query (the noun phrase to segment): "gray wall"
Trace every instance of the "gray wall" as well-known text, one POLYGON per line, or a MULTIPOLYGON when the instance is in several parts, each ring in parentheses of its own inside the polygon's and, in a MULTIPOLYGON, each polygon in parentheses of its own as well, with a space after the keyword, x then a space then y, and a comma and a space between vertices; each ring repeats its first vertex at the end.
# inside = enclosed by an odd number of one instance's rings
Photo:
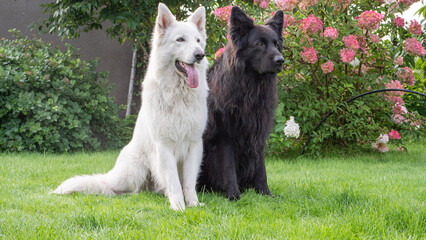
MULTIPOLYGON (((126 104, 132 57, 131 46, 127 44, 123 45, 119 44, 117 40, 113 40, 107 37, 106 33, 101 30, 92 31, 87 33, 82 33, 79 39, 63 40, 55 35, 39 35, 36 30, 31 32, 27 26, 34 22, 39 22, 48 16, 43 15, 43 10, 40 6, 40 4, 51 2, 55 0, 0 0, 0 38, 12 38, 8 30, 14 28, 21 31, 24 35, 40 37, 45 41, 54 43, 54 45, 63 46, 65 42, 70 43, 71 45, 80 49, 79 53, 84 60, 99 58, 98 71, 109 71, 110 75, 110 80, 113 84, 114 88, 111 95, 115 97, 117 104, 126 104)), ((121 116, 125 115, 122 109, 119 114, 121 116)))

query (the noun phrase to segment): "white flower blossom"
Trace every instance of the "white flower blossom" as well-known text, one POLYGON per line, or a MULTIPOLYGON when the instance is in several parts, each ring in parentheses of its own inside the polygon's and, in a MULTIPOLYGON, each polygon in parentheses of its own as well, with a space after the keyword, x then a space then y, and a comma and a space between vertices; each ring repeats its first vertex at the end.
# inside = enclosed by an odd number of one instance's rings
POLYGON ((377 140, 376 142, 380 143, 384 143, 385 144, 389 142, 389 138, 388 134, 380 134, 380 135, 377 140))
POLYGON ((373 144, 372 142, 372 147, 376 150, 380 152, 388 152, 389 150, 389 146, 388 148, 387 144, 378 142, 374 142, 373 144))
POLYGON ((300 134, 300 132, 299 125, 294 121, 294 117, 292 116, 291 115, 290 120, 286 121, 286 126, 284 128, 284 133, 286 137, 291 137, 298 138, 300 134))
POLYGON ((354 60, 352 60, 349 64, 353 66, 354 67, 359 66, 360 62, 360 60, 359 59, 355 57, 354 60))
POLYGON ((376 150, 380 152, 387 152, 389 151, 389 147, 387 145, 388 141, 389 143, 389 138, 388 134, 380 134, 380 135, 376 141, 377 142, 372 143, 372 147, 376 150))

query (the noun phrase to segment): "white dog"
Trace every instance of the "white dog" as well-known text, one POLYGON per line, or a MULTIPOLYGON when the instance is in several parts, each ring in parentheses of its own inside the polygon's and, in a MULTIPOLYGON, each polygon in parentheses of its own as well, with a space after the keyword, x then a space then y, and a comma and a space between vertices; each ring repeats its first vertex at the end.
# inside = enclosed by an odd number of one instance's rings
POLYGON ((208 63, 204 56, 204 50, 206 42, 205 19, 205 7, 199 7, 186 22, 178 22, 165 4, 160 3, 153 35, 152 48, 147 72, 143 83, 142 106, 138 116, 132 139, 128 145, 123 148, 119 155, 114 168, 105 174, 77 176, 63 182, 53 193, 64 194, 79 192, 90 194, 105 194, 109 195, 149 190, 162 193, 168 196, 171 208, 175 210, 184 210, 186 201, 187 206, 193 206, 200 205, 195 189, 196 181, 202 158, 203 147, 202 136, 207 120, 207 108, 206 99, 208 92, 206 77, 208 63))

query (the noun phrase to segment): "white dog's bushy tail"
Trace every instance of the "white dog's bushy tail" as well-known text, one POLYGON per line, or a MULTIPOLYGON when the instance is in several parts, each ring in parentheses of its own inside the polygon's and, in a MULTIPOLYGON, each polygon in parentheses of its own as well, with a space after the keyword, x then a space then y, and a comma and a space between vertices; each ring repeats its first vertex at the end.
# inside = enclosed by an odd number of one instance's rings
POLYGON ((90 175, 76 176, 65 181, 55 190, 51 193, 56 194, 70 194, 76 192, 87 194, 115 195, 116 194, 112 189, 112 188, 107 180, 107 174, 98 174, 94 175, 90 175))

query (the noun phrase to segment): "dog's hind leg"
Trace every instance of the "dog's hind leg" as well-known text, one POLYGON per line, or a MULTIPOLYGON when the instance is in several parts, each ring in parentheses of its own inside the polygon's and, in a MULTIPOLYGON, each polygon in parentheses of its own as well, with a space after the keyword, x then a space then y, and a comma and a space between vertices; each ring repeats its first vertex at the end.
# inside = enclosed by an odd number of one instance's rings
POLYGON ((172 150, 168 147, 163 144, 159 143, 156 146, 157 159, 154 162, 156 168, 154 173, 156 178, 161 181, 161 185, 165 185, 165 195, 167 195, 170 203, 170 207, 174 210, 184 210, 185 206, 182 188, 180 183, 177 165, 177 160, 174 155, 172 150))
POLYGON ((187 158, 183 160, 183 174, 183 191, 185 198, 186 203, 188 207, 202 205, 204 204, 199 203, 195 188, 198 174, 202 158, 203 146, 201 138, 200 140, 189 147, 187 158))
POLYGON ((132 142, 125 146, 122 150, 119 155, 116 163, 114 167, 108 174, 108 181, 110 185, 112 190, 116 193, 136 193, 141 191, 147 185, 146 180, 148 172, 143 160, 147 158, 147 157, 143 152, 139 151, 140 146, 132 142))

